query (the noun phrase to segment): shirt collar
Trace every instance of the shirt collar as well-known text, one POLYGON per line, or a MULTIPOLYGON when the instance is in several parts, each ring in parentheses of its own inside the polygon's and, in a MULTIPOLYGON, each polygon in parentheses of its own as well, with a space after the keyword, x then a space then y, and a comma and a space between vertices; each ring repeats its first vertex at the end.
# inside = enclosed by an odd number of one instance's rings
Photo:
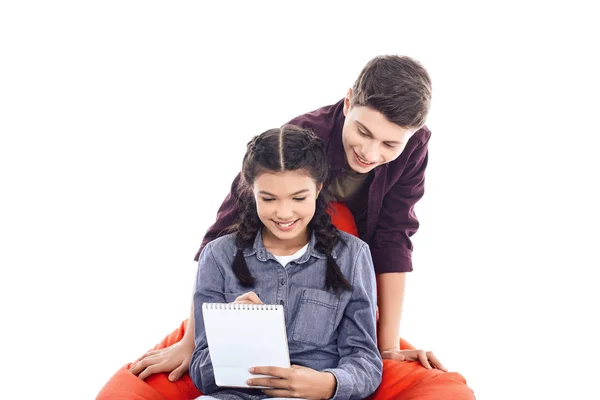
POLYGON ((339 108, 336 115, 334 125, 331 134, 329 142, 327 145, 327 154, 330 161, 330 169, 336 170, 340 170, 347 167, 347 163, 345 157, 345 153, 342 140, 342 132, 345 119, 343 111, 343 99, 339 104, 339 108))
MULTIPOLYGON (((244 250, 244 256, 246 257, 251 256, 256 254, 256 256, 259 260, 264 262, 270 259, 277 260, 264 246, 262 238, 262 228, 256 235, 253 246, 244 250)), ((298 259, 293 261, 297 264, 303 264, 309 260, 311 256, 322 259, 326 259, 326 255, 316 249, 315 246, 317 243, 314 233, 311 233, 307 251, 298 259)), ((337 257, 337 253, 335 249, 332 252, 332 256, 335 260, 337 257)))

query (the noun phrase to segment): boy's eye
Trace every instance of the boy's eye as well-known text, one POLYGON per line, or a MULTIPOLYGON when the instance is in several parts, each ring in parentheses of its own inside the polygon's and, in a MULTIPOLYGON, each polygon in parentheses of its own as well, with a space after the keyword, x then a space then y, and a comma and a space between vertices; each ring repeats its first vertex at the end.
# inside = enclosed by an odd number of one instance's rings
POLYGON ((389 148, 394 148, 397 146, 392 144, 386 143, 385 143, 385 146, 389 148))
POLYGON ((293 198, 295 201, 302 201, 306 199, 306 197, 297 197, 293 198))
POLYGON ((368 137, 369 135, 361 130, 359 128, 358 131, 361 136, 363 136, 368 137))

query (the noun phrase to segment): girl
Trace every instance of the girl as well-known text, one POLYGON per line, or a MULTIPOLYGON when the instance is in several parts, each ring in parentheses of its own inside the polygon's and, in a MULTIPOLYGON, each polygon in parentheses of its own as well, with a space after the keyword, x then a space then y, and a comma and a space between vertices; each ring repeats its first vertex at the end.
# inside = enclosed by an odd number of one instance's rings
MULTIPOLYGON (((399 336, 406 275, 412 270, 412 248, 411 237, 420 227, 413 208, 424 193, 424 179, 427 163, 430 132, 424 125, 428 113, 431 96, 431 82, 427 72, 418 62, 403 56, 377 56, 367 64, 343 100, 296 117, 290 123, 312 130, 325 144, 330 177, 326 186, 337 202, 336 213, 331 216, 335 226, 362 238, 370 246, 378 289, 379 313, 377 345, 384 361, 383 381, 373 398, 377 400, 408 398, 431 399, 445 398, 472 400, 475 396, 461 375, 454 372, 448 373, 432 352, 415 349, 399 336)), ((194 308, 192 303, 189 317, 176 329, 134 363, 128 363, 117 371, 99 393, 97 400, 116 398, 154 400, 176 399, 187 400, 197 397, 197 392, 188 373, 194 345, 194 308)), ((223 234, 239 216, 238 201, 239 197, 238 182, 243 179, 238 175, 219 211, 215 224, 208 229, 196 258, 207 244, 223 234)))
POLYGON ((240 196, 240 215, 232 233, 212 241, 200 253, 194 298, 195 346, 190 365, 190 375, 196 387, 205 395, 199 399, 260 399, 269 397, 317 399, 364 399, 376 390, 382 379, 382 360, 376 344, 376 281, 369 248, 364 242, 333 227, 322 188, 328 173, 328 165, 323 142, 310 131, 289 125, 260 134, 250 142, 243 163, 240 196), (293 366, 289 369, 258 365, 251 373, 271 375, 277 378, 255 378, 248 382, 250 386, 270 386, 270 390, 220 388, 216 387, 204 329, 201 304, 233 301, 284 305, 290 357, 293 366))

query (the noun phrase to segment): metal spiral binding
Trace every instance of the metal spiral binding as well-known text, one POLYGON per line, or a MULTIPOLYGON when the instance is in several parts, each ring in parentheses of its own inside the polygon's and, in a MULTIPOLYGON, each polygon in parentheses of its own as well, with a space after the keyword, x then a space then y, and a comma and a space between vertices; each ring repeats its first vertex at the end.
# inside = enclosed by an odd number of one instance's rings
POLYGON ((264 311, 273 310, 277 310, 278 306, 273 304, 250 304, 228 303, 203 303, 202 307, 205 310, 241 310, 245 311, 254 310, 264 311))

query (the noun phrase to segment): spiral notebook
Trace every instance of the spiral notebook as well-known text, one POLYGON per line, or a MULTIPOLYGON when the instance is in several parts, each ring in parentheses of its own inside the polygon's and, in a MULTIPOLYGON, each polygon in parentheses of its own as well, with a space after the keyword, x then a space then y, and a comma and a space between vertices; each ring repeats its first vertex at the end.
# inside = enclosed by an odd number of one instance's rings
POLYGON ((249 388, 246 382, 250 377, 261 377, 265 375, 253 375, 249 372, 249 368, 259 366, 273 366, 289 368, 290 364, 283 305, 272 305, 204 303, 202 307, 208 346, 217 386, 224 387, 236 387, 249 388))

